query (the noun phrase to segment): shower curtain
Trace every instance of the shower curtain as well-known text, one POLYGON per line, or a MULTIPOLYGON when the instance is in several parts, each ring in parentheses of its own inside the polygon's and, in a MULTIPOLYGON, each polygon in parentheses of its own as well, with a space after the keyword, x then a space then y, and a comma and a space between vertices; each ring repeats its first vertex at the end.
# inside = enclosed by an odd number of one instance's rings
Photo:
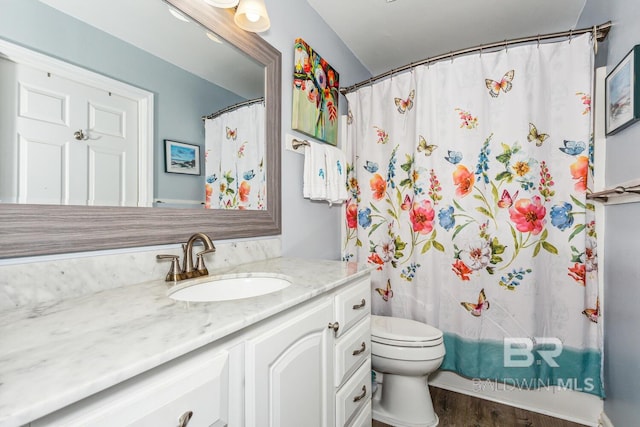
POLYGON ((262 210, 266 209, 266 176, 264 164, 265 135, 264 130, 264 103, 256 102, 222 114, 212 119, 205 119, 205 209, 243 209, 262 210))
POLYGON ((441 368, 474 379, 486 379, 523 388, 557 386, 604 396, 601 378, 602 343, 598 291, 594 207, 584 196, 592 173, 591 114, 591 92, 593 84, 593 54, 589 35, 561 42, 513 47, 496 52, 472 55, 418 67, 347 95, 350 110, 347 120, 350 201, 346 204, 344 259, 367 262, 376 268, 372 276, 373 313, 413 319, 436 326, 444 332, 446 356, 441 368))

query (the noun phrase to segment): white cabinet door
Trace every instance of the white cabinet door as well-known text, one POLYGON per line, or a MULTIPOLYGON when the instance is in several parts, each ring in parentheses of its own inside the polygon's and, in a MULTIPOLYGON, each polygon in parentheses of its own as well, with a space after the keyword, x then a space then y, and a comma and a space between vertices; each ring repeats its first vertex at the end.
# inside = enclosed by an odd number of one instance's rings
POLYGON ((326 299, 311 307, 272 323, 274 327, 259 336, 246 342, 246 422, 248 427, 323 427, 333 425, 333 397, 332 370, 333 332, 327 327, 333 316, 333 305, 331 299, 326 299))

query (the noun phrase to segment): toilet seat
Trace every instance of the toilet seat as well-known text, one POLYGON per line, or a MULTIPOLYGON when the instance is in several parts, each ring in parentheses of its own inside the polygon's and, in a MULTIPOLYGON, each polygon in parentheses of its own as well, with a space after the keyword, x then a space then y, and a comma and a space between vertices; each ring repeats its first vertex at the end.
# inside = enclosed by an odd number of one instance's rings
POLYGON ((400 347, 431 347, 443 344, 443 333, 438 329, 427 324, 409 319, 372 315, 371 318, 371 341, 377 343, 400 347))

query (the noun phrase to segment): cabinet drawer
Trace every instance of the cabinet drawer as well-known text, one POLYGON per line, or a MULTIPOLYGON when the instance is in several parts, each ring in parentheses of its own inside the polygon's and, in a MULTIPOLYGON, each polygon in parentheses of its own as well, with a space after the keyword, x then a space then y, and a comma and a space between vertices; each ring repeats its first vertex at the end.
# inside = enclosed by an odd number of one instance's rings
POLYGON ((201 355, 190 358, 168 368, 160 368, 126 382, 33 422, 32 427, 58 426, 71 427, 94 427, 133 426, 176 427, 181 416, 190 410, 193 414, 188 427, 221 427, 228 424, 228 352, 222 351, 212 355, 201 355))
POLYGON ((335 311, 336 321, 339 322, 340 327, 337 332, 336 336, 340 336, 346 332, 361 319, 370 313, 371 304, 370 303, 371 296, 370 281, 366 279, 355 285, 351 286, 348 290, 341 292, 335 296, 335 311))
POLYGON ((371 401, 369 401, 352 423, 348 427, 372 427, 372 405, 371 401))
POLYGON ((365 359, 369 358, 371 350, 370 339, 370 316, 367 316, 351 330, 337 340, 335 347, 335 364, 334 368, 335 378, 335 386, 337 387, 362 364, 365 359))
POLYGON ((370 403, 371 397, 371 380, 370 359, 368 359, 336 394, 336 426, 347 426, 362 407, 370 403))

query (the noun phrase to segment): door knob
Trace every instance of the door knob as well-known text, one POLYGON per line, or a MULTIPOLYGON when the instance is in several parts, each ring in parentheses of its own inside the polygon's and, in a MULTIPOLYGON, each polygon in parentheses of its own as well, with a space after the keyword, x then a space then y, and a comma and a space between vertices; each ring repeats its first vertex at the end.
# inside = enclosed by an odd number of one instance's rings
POLYGON ((80 141, 82 140, 86 140, 89 138, 88 135, 86 135, 82 129, 79 130, 75 132, 74 133, 74 137, 75 139, 80 141))

